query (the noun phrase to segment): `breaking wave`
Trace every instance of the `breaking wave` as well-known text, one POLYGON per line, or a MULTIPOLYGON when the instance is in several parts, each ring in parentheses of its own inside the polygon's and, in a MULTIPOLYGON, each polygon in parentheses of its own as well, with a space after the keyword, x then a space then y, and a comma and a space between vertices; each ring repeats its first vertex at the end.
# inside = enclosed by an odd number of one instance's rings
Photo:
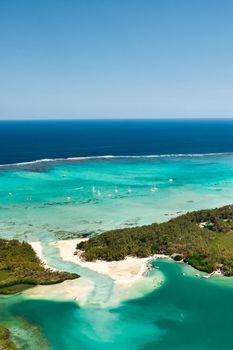
POLYGON ((63 162, 82 161, 100 159, 131 159, 162 158, 173 158, 200 157, 209 157, 220 156, 233 155, 233 152, 223 152, 219 153, 196 153, 192 154, 192 153, 187 154, 183 153, 175 154, 161 154, 155 155, 157 154, 147 155, 112 155, 90 156, 71 157, 63 158, 48 158, 30 161, 20 162, 18 163, 0 164, 0 167, 18 166, 22 166, 35 164, 42 163, 63 162))

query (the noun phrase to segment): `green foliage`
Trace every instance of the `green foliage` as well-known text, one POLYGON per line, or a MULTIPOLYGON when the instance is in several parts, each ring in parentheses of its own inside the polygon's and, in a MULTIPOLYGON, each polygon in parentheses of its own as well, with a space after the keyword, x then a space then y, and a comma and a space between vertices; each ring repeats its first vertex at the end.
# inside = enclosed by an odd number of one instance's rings
POLYGON ((224 207, 216 209, 196 211, 182 215, 167 222, 159 224, 146 225, 146 226, 112 230, 99 235, 77 245, 77 249, 83 251, 82 256, 85 259, 91 261, 99 259, 108 261, 121 260, 128 256, 146 257, 155 254, 163 254, 183 257, 184 261, 196 268, 202 271, 211 272, 219 267, 225 275, 229 276, 233 275, 233 205, 229 205, 224 207))
POLYGON ((10 333, 8 329, 2 326, 0 326, 0 350, 15 350, 17 349, 13 342, 11 341, 10 337, 10 333))
POLYGON ((0 294, 11 294, 19 292, 27 288, 40 284, 53 284, 61 282, 68 279, 73 279, 79 277, 78 275, 65 272, 54 271, 50 269, 45 268, 40 260, 32 248, 28 243, 15 240, 6 240, 0 239, 0 294))

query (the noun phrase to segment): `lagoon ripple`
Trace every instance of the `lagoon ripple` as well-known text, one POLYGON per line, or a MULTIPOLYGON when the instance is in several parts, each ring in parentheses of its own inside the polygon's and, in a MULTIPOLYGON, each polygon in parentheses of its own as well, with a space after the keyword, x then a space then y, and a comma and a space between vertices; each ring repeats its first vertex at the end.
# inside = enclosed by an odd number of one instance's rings
MULTIPOLYGON (((118 305, 108 302, 112 297, 112 283, 111 279, 61 260, 57 249, 50 243, 60 239, 76 238, 98 233, 111 228, 126 227, 164 221, 181 213, 197 209, 211 208, 232 203, 233 193, 233 155, 213 155, 205 157, 183 157, 120 159, 91 159, 83 161, 47 162, 1 168, 0 173, 0 237, 42 242, 44 258, 51 266, 68 271, 80 273, 85 277, 94 281, 97 290, 90 296, 95 302, 80 307, 74 302, 63 302, 43 300, 37 300, 23 296, 1 299, 0 303, 2 311, 0 321, 4 321, 24 343, 25 349, 36 349, 35 342, 43 338, 44 350, 50 345, 53 350, 68 349, 136 349, 182 349, 189 350, 229 348, 231 343, 230 329, 233 319, 231 312, 233 308, 232 301, 233 283, 207 281, 195 278, 192 269, 167 262, 161 262, 159 273, 164 277, 160 287, 141 298, 128 300, 118 305), (25 338, 24 326, 29 323, 34 325, 27 334, 30 339, 25 338), (103 307, 100 300, 104 296, 106 302, 103 307)), ((156 278, 157 270, 150 273, 156 278)))

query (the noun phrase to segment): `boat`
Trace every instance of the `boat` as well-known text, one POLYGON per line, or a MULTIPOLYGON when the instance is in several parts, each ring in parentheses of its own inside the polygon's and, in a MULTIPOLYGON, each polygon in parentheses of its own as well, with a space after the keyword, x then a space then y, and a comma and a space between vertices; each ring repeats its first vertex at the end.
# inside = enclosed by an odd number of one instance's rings
POLYGON ((158 191, 158 188, 157 187, 153 187, 149 190, 152 192, 154 192, 158 191))

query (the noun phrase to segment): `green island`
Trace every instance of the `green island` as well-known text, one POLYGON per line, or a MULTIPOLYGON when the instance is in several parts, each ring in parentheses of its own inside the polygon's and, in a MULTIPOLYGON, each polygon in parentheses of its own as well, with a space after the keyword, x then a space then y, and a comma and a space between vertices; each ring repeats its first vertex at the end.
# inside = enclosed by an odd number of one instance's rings
POLYGON ((82 242, 77 245, 77 250, 81 251, 81 257, 87 261, 102 260, 110 261, 117 260, 122 260, 128 256, 143 257, 148 257, 155 254, 163 254, 171 256, 175 260, 180 260, 189 264, 198 270, 210 273, 216 270, 220 270, 224 276, 233 276, 233 205, 228 205, 220 208, 190 212, 175 218, 171 219, 167 222, 136 227, 119 229, 108 231, 82 242))
MULTIPOLYGON (((8 240, 0 239, 0 294, 5 295, 18 293, 28 288, 30 288, 36 285, 54 284, 62 282, 69 279, 74 279, 79 277, 79 275, 73 273, 54 271, 45 267, 36 254, 32 247, 28 243, 15 240, 8 240)), ((17 348, 12 341, 10 337, 10 331, 0 324, 0 350, 16 350, 17 348)))
POLYGON ((10 338, 10 333, 8 329, 0 325, 0 350, 16 350, 17 348, 14 344, 10 338))
POLYGON ((10 240, 0 239, 0 294, 11 294, 18 293, 28 288, 38 285, 54 284, 62 282, 66 280, 78 278, 79 275, 72 273, 55 271, 44 267, 43 263, 40 261, 32 247, 28 243, 15 240, 10 240))

